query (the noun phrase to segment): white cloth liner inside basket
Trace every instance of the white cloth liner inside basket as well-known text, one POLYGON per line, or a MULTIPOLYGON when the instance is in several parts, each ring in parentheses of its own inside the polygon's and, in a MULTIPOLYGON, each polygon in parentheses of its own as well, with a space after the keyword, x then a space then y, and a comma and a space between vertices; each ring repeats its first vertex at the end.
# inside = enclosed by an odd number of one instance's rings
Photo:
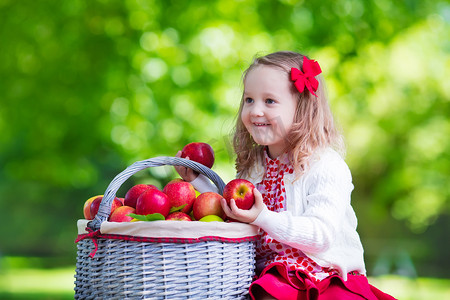
MULTIPOLYGON (((258 228, 257 226, 236 222, 225 222, 173 221, 160 221, 146 222, 143 221, 139 222, 104 222, 101 224, 100 231, 103 234, 114 234, 141 237, 164 238, 180 238, 193 239, 212 236, 233 239, 238 239, 252 237, 258 235, 258 228)), ((81 219, 77 221, 78 234, 87 234, 86 228, 89 220, 81 219)))

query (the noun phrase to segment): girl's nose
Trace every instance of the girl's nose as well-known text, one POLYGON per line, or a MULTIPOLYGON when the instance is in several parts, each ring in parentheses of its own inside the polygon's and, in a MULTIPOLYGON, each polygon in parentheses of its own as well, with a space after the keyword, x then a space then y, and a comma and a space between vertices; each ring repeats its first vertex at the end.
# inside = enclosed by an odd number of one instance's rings
POLYGON ((250 113, 252 117, 260 117, 264 115, 264 111, 262 107, 260 105, 256 104, 252 106, 252 108, 250 113))

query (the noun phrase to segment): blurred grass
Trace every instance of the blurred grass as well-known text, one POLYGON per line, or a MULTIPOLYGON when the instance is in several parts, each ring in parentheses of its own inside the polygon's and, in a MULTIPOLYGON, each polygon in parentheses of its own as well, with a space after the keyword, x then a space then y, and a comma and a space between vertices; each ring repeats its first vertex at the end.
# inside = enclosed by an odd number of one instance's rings
MULTIPOLYGON (((0 272, 0 299, 73 299, 74 295, 74 281, 75 267, 64 267, 66 268, 46 269, 20 268, 16 269, 8 269, 0 272)), ((369 283, 399 299, 406 300, 411 300, 446 299, 450 299, 450 279, 428 278, 418 278, 414 279, 393 275, 387 275, 379 277, 369 277, 369 283)))
POLYGON ((0 273, 0 299, 74 299, 74 281, 75 267, 64 267, 66 268, 44 269, 22 268, 15 268, 3 270, 0 273))
POLYGON ((369 282, 379 289, 401 300, 423 300, 450 299, 450 279, 432 278, 409 278, 396 275, 386 275, 379 277, 370 277, 369 282))

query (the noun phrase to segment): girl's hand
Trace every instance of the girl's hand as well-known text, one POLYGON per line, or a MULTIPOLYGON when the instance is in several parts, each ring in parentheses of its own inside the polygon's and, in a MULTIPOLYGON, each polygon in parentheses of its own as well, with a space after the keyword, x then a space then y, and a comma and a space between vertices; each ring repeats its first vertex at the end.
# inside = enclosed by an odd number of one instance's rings
MULTIPOLYGON (((190 182, 196 179, 198 175, 198 173, 189 168, 181 166, 174 166, 174 167, 177 172, 182 178, 185 181, 190 182)), ((181 157, 181 151, 178 151, 176 155, 176 157, 181 157)), ((186 159, 189 159, 189 157, 186 157, 186 159)))
POLYGON ((256 220, 256 219, 265 206, 261 193, 255 188, 253 191, 255 198, 255 202, 253 206, 248 210, 244 210, 237 207, 234 199, 231 199, 229 207, 226 201, 223 197, 221 200, 221 204, 223 209, 227 216, 235 220, 246 223, 251 223, 256 220))

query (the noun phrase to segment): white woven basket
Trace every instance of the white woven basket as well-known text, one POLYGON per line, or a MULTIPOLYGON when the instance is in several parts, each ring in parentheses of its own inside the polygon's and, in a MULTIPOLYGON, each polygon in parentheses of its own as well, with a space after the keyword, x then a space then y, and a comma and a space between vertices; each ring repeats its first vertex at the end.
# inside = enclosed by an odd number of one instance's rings
POLYGON ((150 167, 166 165, 183 165, 201 173, 211 179, 222 193, 225 184, 213 171, 202 165, 182 158, 166 157, 158 157, 135 163, 115 177, 107 189, 96 218, 92 221, 78 220, 79 233, 75 282, 75 299, 82 299, 236 299, 246 299, 254 273, 255 240, 257 235, 257 228, 251 225, 239 223, 164 221, 124 223, 106 222, 115 195, 121 184, 137 171, 150 167))

